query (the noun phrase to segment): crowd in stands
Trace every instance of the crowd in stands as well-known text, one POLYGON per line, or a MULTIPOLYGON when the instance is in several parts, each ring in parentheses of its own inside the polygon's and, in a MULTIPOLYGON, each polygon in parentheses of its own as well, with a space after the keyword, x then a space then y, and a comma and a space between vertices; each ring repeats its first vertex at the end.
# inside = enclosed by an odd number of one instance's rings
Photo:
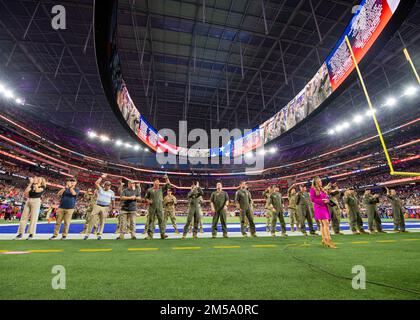
MULTIPOLYGON (((10 139, 35 150, 52 156, 51 161, 43 161, 40 157, 36 160, 24 155, 29 152, 24 148, 2 140, 1 149, 36 163, 36 166, 0 155, 0 217, 18 219, 22 210, 25 199, 22 192, 26 186, 28 177, 41 176, 47 180, 48 184, 47 192, 43 196, 40 218, 47 219, 54 216, 54 211, 58 204, 59 199, 56 193, 70 174, 78 179, 78 188, 83 191, 93 187, 94 180, 98 172, 106 172, 111 175, 119 175, 138 180, 150 180, 150 174, 144 173, 105 162, 90 162, 72 153, 59 149, 60 153, 56 152, 53 146, 18 129, 2 128, 1 133, 10 139), (64 170, 53 165, 54 158, 91 170, 88 174, 70 167, 64 170)), ((365 187, 373 188, 374 192, 384 195, 384 190, 376 185, 398 178, 389 175, 386 166, 363 172, 364 168, 383 164, 383 155, 379 151, 375 156, 338 168, 329 169, 322 172, 316 172, 316 175, 324 176, 351 171, 358 167, 360 172, 335 179, 341 188, 354 187, 361 190, 365 187)), ((306 162, 288 167, 271 170, 257 179, 272 179, 279 176, 290 175, 328 166, 350 159, 374 153, 375 150, 380 150, 380 146, 373 140, 369 143, 354 146, 342 152, 336 153, 310 161, 310 168, 306 162)), ((225 186, 237 186, 244 177, 225 176, 215 177, 200 176, 200 184, 205 190, 205 201, 202 206, 204 215, 210 215, 210 205, 208 201, 210 194, 209 188, 214 188, 217 181, 222 181, 225 186)), ((265 210, 262 192, 269 184, 279 184, 280 181, 271 180, 265 183, 254 184, 249 183, 251 193, 254 200, 254 211, 256 215, 263 215, 265 210)), ((418 185, 408 185, 408 187, 398 186, 398 191, 406 206, 420 206, 418 185)), ((395 146, 413 140, 409 132, 417 130, 415 126, 403 134, 396 134, 388 137, 388 144, 395 146)), ((186 215, 188 204, 186 198, 187 190, 175 190, 175 195, 180 199, 176 209, 178 215, 186 215)), ((399 159, 415 154, 415 144, 401 149, 389 150, 393 159, 399 159)), ((196 176, 192 177, 175 176, 170 180, 178 186, 189 187, 196 176)), ((398 170, 402 166, 402 171, 420 171, 419 159, 400 164, 398 170)), ((82 197, 79 197, 73 218, 82 218, 87 206, 82 197)), ((381 203, 378 207, 382 217, 388 217, 389 203, 383 195, 381 203)), ((301 152, 301 156, 297 154, 287 161, 299 161, 307 152, 301 152)), ((286 196, 288 181, 282 181, 281 192, 286 196)), ((145 214, 146 204, 141 202, 139 214, 145 214)), ((119 181, 110 177, 116 192, 119 181)), ((300 180, 310 179, 314 174, 299 176, 300 180)), ((232 201, 235 190, 231 189, 228 192, 232 201)), ((280 154, 275 162, 280 163, 284 155, 280 154)), ((111 215, 118 215, 118 208, 111 215)), ((288 202, 285 197, 285 206, 287 210, 288 202)), ((148 186, 143 185, 143 193, 148 186)), ((53 134, 61 135, 61 131, 53 134)), ((40 128, 35 127, 31 129, 38 129, 42 132, 40 128)), ((234 211, 233 204, 230 210, 234 211)))
MULTIPOLYGON (((270 179, 304 173, 305 171, 319 169, 347 161, 352 158, 373 155, 373 156, 360 161, 324 170, 315 174, 319 176, 332 175, 338 171, 350 170, 356 167, 361 169, 365 167, 366 163, 370 166, 384 164, 384 158, 379 145, 373 138, 365 143, 352 146, 341 151, 324 156, 319 156, 325 151, 297 148, 296 154, 289 152, 280 152, 275 156, 265 159, 265 168, 278 165, 278 169, 267 170, 259 179, 270 179), (296 163, 289 167, 290 162, 296 163)), ((121 166, 114 163, 129 165, 112 157, 101 147, 102 155, 101 159, 110 159, 110 161, 104 160, 95 161, 59 148, 16 127, 10 126, 2 129, 0 122, 0 132, 9 139, 40 152, 47 154, 54 158, 48 161, 64 161, 90 170, 97 175, 101 172, 106 172, 110 174, 121 175, 138 180, 146 180, 150 179, 149 173, 134 170, 127 166, 121 166)), ((417 153, 415 144, 399 149, 391 148, 414 140, 418 131, 418 125, 413 125, 398 134, 391 134, 387 136, 387 142, 390 147, 389 153, 393 159, 401 159, 417 153)), ((89 140, 82 141, 64 136, 62 132, 48 132, 47 136, 53 136, 63 143, 71 142, 71 145, 78 145, 77 151, 85 150, 87 154, 99 157, 87 147, 89 140)), ((6 151, 18 154, 23 153, 25 158, 29 151, 24 147, 15 145, 9 141, 1 140, 0 151, 3 147, 6 151)), ((171 181, 178 186, 189 187, 194 177, 182 176, 174 176, 171 181)), ((225 185, 238 185, 243 178, 242 176, 235 177, 234 176, 219 177, 221 181, 226 181, 225 185)), ((46 168, 60 170, 62 169, 51 167, 51 163, 43 161, 44 156, 30 152, 39 159, 31 160, 46 168)), ((202 186, 206 188, 214 187, 215 181, 203 179, 202 186)), ((39 133, 44 132, 38 124, 32 124, 31 129, 39 133)), ((49 179, 55 183, 63 179, 59 176, 49 179), (58 178, 55 182, 53 178, 58 178)), ((301 179, 310 179, 314 174, 300 176, 301 179)), ((75 168, 69 167, 66 173, 70 173, 75 168)), ((412 160, 407 164, 411 166, 415 165, 412 160)), ((240 167, 236 166, 232 171, 238 171, 240 167)), ((378 177, 378 181, 385 181, 378 177)), ((388 174, 385 180, 390 178, 388 174)), ((135 164, 130 166, 137 167, 135 164)))

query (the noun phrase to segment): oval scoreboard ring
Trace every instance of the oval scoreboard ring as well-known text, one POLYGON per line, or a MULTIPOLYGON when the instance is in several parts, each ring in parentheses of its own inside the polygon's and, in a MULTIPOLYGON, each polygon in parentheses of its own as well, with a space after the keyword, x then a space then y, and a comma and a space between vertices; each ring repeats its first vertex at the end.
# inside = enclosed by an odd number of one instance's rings
POLYGON ((108 100, 116 116, 130 134, 138 139, 156 152, 166 152, 182 156, 197 157, 207 157, 224 156, 235 157, 243 155, 273 141, 279 137, 294 130, 314 115, 319 112, 337 96, 345 88, 347 83, 354 80, 354 72, 355 67, 344 38, 348 37, 358 63, 363 68, 384 46, 404 20, 414 4, 416 0, 363 0, 357 9, 342 35, 331 52, 313 77, 296 96, 277 113, 239 138, 217 148, 209 149, 190 149, 168 143, 164 138, 145 118, 141 113, 141 107, 136 106, 132 100, 123 77, 120 56, 118 52, 118 0, 101 0, 94 3, 95 49, 98 69, 101 77, 101 82, 108 100))

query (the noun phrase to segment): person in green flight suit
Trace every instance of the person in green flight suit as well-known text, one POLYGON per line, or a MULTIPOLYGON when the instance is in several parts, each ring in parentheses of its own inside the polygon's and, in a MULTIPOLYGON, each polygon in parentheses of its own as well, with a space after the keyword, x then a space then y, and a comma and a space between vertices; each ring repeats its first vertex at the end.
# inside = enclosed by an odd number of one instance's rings
POLYGON ((270 207, 268 203, 269 202, 269 198, 274 189, 274 186, 270 186, 265 190, 263 191, 262 195, 265 200, 265 204, 264 208, 266 209, 265 216, 267 220, 266 223, 266 231, 269 232, 271 227, 271 223, 273 214, 270 207))
POLYGON ((316 231, 314 230, 312 217, 311 214, 311 203, 309 194, 307 191, 306 185, 302 184, 301 186, 300 184, 300 190, 297 194, 296 198, 297 210, 301 226, 300 228, 302 233, 306 235, 306 229, 305 220, 306 222, 307 220, 311 236, 312 235, 317 235, 316 231))
POLYGON ((365 234, 366 232, 363 228, 363 222, 360 211, 358 203, 357 194, 356 196, 355 190, 350 188, 345 190, 343 200, 345 207, 349 223, 350 228, 353 234, 358 234, 360 233, 365 234))
POLYGON ((297 196, 295 185, 296 184, 292 184, 288 189, 288 210, 290 221, 290 231, 294 233, 294 225, 296 225, 296 231, 300 231, 300 224, 297 212, 296 198, 297 196))
POLYGON ((268 205, 272 213, 271 230, 271 236, 275 236, 277 220, 277 218, 279 218, 281 226, 281 236, 287 236, 286 231, 286 224, 284 219, 284 215, 282 197, 278 187, 274 187, 268 198, 268 205))
POLYGON ((253 213, 251 209, 252 207, 252 199, 251 194, 249 190, 247 190, 247 185, 246 181, 242 181, 240 185, 240 189, 235 193, 235 202, 237 206, 240 211, 241 232, 244 237, 248 237, 245 228, 245 217, 247 218, 249 223, 251 235, 253 237, 257 237, 255 224, 253 218, 253 213))
POLYGON ((222 228, 223 236, 224 238, 228 238, 228 233, 226 221, 226 214, 229 202, 229 197, 226 191, 222 190, 222 183, 218 182, 216 185, 216 190, 211 194, 210 201, 211 209, 214 214, 212 222, 212 238, 216 238, 217 234, 217 225, 220 218, 222 228))
POLYGON ((328 208, 331 218, 333 232, 337 235, 343 234, 340 230, 341 211, 340 210, 338 196, 339 198, 340 192, 337 183, 332 183, 334 184, 328 184, 325 188, 328 194, 329 198, 328 208))
MULTIPOLYGON (((203 224, 202 220, 203 214, 202 208, 204 204, 204 200, 202 196, 200 196, 198 201, 199 201, 200 206, 199 207, 199 226, 200 233, 204 233, 203 224)), ((193 231, 194 218, 189 228, 189 233, 191 234, 193 231)))
POLYGON ((200 198, 204 195, 203 191, 199 185, 199 181, 195 181, 192 185, 187 197, 189 201, 188 206, 188 214, 187 221, 184 227, 182 239, 186 238, 191 222, 194 220, 193 235, 194 238, 197 238, 198 227, 200 220, 201 206, 200 202, 200 198))
POLYGON ((394 189, 389 190, 386 186, 387 196, 391 204, 393 216, 394 228, 395 231, 403 232, 407 232, 405 228, 405 224, 404 211, 403 203, 399 197, 398 197, 395 189, 394 189))
POLYGON ((199 199, 200 206, 199 215, 200 219, 199 220, 199 231, 200 233, 204 233, 203 222, 203 212, 204 200, 202 195, 199 199))
MULTIPOLYGON (((145 216, 145 222, 143 234, 146 235, 148 230, 149 225, 148 220, 149 213, 147 209, 145 216)), ((155 219, 155 225, 156 223, 156 217, 155 219)))
POLYGON ((366 189, 363 198, 363 203, 365 207, 368 218, 368 226, 369 230, 372 234, 376 232, 379 233, 386 233, 386 232, 382 230, 382 226, 380 218, 376 207, 379 202, 379 195, 375 194, 376 195, 372 195, 370 189, 366 189))
MULTIPOLYGON (((165 184, 162 190, 163 192, 163 196, 165 197, 168 191, 168 190, 172 188, 169 178, 167 174, 166 173, 163 177, 165 180, 165 184)), ((145 217, 145 224, 143 234, 147 234, 147 233, 149 226, 149 221, 148 216, 149 218, 149 213, 147 209, 145 217)), ((155 216, 154 222, 156 225, 157 220, 157 216, 155 216)), ((166 224, 165 226, 165 231, 166 229, 166 224)))
POLYGON ((153 187, 149 188, 146 192, 145 199, 149 206, 148 209, 148 218, 147 222, 148 226, 147 231, 147 236, 145 239, 149 240, 153 239, 154 230, 155 226, 155 218, 157 218, 160 232, 161 239, 165 239, 168 237, 165 233, 165 227, 163 215, 163 195, 170 186, 167 182, 161 189, 159 178, 155 178, 153 181, 153 187))

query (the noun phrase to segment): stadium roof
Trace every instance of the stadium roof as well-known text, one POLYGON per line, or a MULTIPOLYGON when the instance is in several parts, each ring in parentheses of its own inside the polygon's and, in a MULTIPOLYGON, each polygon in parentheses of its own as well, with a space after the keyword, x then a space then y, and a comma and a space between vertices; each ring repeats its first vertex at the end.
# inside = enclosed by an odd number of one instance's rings
MULTIPOLYGON (((133 100, 145 117, 157 128, 177 128, 177 120, 187 119, 189 128, 250 128, 266 120, 293 98, 316 72, 343 32, 352 15, 352 8, 359 1, 325 0, 318 1, 296 0, 206 0, 203 11, 203 0, 172 1, 168 0, 119 0, 119 46, 125 79, 133 100), (243 55, 243 75, 241 68, 240 51, 243 55), (145 83, 149 89, 146 96, 145 83)), ((96 65, 93 43, 93 0, 64 0, 60 2, 67 10, 67 29, 56 31, 51 28, 51 8, 58 3, 53 1, 5 0, 0 3, 0 30, 1 80, 26 99, 26 105, 21 107, 27 121, 45 119, 46 124, 72 131, 85 131, 90 128, 120 137, 128 136, 111 111, 102 89, 96 65)), ((418 1, 407 19, 382 51, 364 72, 368 88, 375 103, 380 104, 388 95, 399 92, 408 84, 414 82, 414 77, 403 55, 401 37, 405 43, 416 65, 420 67, 420 6, 418 1)), ((346 119, 359 110, 366 110, 366 102, 358 82, 354 81, 341 95, 320 114, 277 142, 282 147, 305 145, 315 140, 325 145, 341 143, 324 133, 332 124, 346 119)), ((391 127, 402 121, 420 116, 418 101, 406 105, 403 113, 397 111, 389 112, 380 118, 383 128, 391 127)), ((374 132, 371 125, 342 136, 345 140, 374 132)))

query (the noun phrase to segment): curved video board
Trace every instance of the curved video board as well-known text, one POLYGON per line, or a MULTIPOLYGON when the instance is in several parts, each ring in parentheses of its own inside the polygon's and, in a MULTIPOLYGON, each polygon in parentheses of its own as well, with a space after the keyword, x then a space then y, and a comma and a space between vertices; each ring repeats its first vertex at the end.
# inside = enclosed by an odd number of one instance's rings
POLYGON ((105 92, 116 115, 129 131, 154 151, 192 157, 209 157, 222 156, 237 157, 264 145, 281 136, 306 120, 317 110, 326 105, 326 101, 340 88, 355 68, 344 36, 348 37, 358 63, 360 63, 374 44, 382 45, 379 40, 385 28, 389 25, 394 32, 415 2, 414 0, 365 0, 361 2, 341 37, 332 51, 314 76, 296 96, 276 114, 240 138, 218 148, 210 149, 195 149, 182 147, 168 143, 158 132, 155 128, 148 123, 132 100, 122 74, 117 42, 118 30, 117 16, 118 0, 101 0, 100 6, 95 4, 95 44, 98 66, 105 92))

